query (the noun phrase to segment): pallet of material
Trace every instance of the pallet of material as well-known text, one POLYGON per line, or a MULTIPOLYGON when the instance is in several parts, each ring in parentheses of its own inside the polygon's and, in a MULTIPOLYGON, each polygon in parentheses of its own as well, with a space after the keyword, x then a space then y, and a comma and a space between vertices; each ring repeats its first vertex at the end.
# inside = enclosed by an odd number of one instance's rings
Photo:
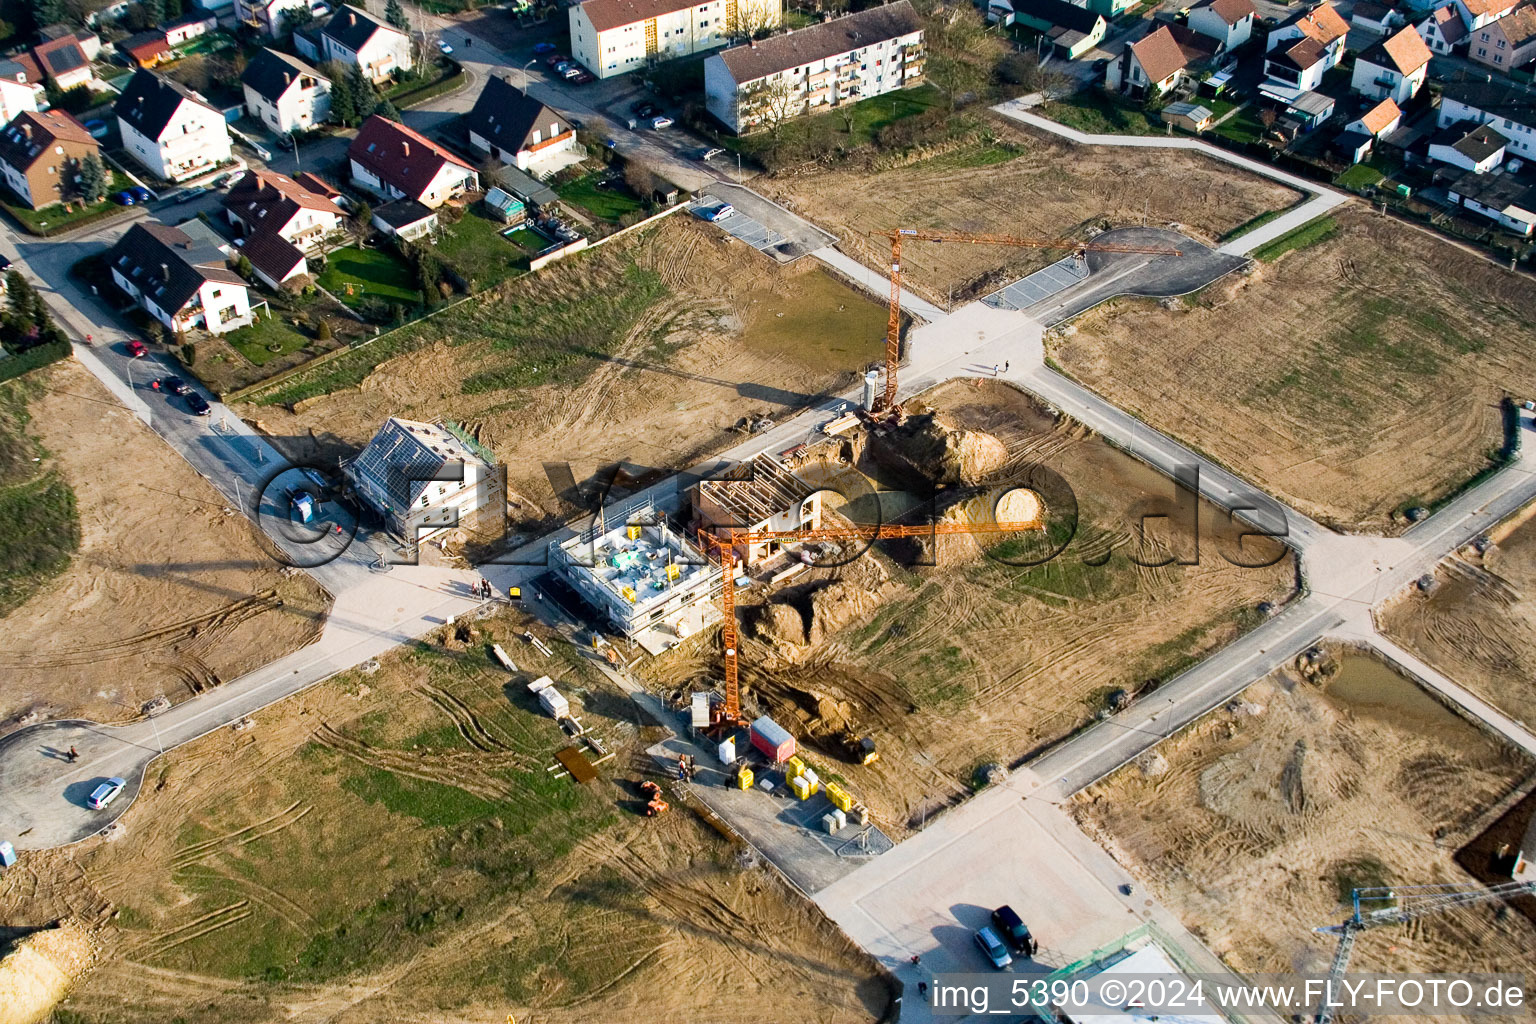
POLYGON ((575 781, 581 784, 587 783, 597 778, 598 774, 595 768, 586 756, 574 747, 567 747, 557 752, 555 756, 557 761, 568 770, 575 781))

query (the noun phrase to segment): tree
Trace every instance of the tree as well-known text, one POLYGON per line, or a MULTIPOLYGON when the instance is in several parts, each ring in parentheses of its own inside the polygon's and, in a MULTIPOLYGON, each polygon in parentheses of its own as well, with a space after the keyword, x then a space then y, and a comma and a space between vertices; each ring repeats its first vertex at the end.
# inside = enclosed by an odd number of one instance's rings
POLYGON ((108 179, 103 163, 97 155, 93 153, 87 155, 81 163, 77 186, 81 198, 88 203, 96 203, 106 194, 108 179))
POLYGON ((433 305, 442 296, 439 287, 442 280, 442 263, 437 254, 425 243, 414 248, 413 253, 416 266, 418 285, 429 305, 433 305))
POLYGON ((333 63, 326 66, 327 76, 331 79, 330 102, 330 116, 338 124, 349 127, 355 125, 359 119, 358 108, 358 100, 350 79, 339 65, 333 63))
POLYGON ((314 23, 316 16, 309 5, 302 6, 288 9, 282 12, 281 17, 284 31, 290 32, 305 28, 314 23))
POLYGON ((354 210, 352 220, 352 230, 356 237, 358 244, 362 244, 366 240, 372 229, 371 223, 373 214, 370 205, 365 202, 359 201, 354 210))
POLYGON ((254 271, 252 264, 248 257, 242 252, 238 256, 235 262, 235 272, 248 281, 252 278, 254 271))
POLYGON ((643 200, 649 202, 657 188, 657 182, 655 176, 643 165, 633 160, 626 160, 624 165, 623 174, 626 185, 638 196, 643 200))
POLYGON ((33 0, 33 14, 38 27, 44 27, 64 21, 67 13, 63 0, 33 0))
POLYGON ((179 17, 183 12, 184 5, 182 0, 162 0, 163 12, 163 18, 167 21, 171 21, 179 17))
POLYGON ((147 24, 152 27, 162 25, 166 17, 166 7, 165 0, 140 0, 140 8, 147 24))
POLYGON ((372 113, 393 121, 399 122, 401 119, 398 111, 387 97, 380 97, 377 101, 373 108, 372 113))
POLYGON ((743 129, 748 130, 760 129, 766 131, 776 144, 780 141, 783 125, 803 108, 805 100, 796 98, 794 88, 786 81, 759 80, 748 85, 742 92, 739 115, 743 129))
POLYGON ((409 22, 405 11, 400 0, 388 0, 385 13, 387 22, 393 27, 403 31, 407 30, 409 22))
POLYGON ((926 69, 927 77, 944 92, 949 102, 949 110, 954 111, 962 99, 978 95, 987 83, 987 71, 980 66, 965 58, 931 50, 928 57, 926 69))

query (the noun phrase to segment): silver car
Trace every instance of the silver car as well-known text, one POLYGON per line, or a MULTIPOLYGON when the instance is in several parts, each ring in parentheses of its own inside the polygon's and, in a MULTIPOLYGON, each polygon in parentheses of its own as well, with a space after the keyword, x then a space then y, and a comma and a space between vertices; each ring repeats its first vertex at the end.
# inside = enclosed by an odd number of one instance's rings
POLYGON ((88 805, 93 809, 103 809, 113 802, 126 786, 126 781, 119 777, 112 777, 97 787, 90 795, 88 799, 88 805))
POLYGON ((993 967, 1000 970, 1012 965, 1013 959, 1002 939, 991 926, 984 926, 975 933, 975 941, 993 967))

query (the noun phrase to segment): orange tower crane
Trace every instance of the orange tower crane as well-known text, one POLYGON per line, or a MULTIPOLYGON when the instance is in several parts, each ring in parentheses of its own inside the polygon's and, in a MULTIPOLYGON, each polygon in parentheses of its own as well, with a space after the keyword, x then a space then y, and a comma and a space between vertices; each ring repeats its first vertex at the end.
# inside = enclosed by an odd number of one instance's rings
POLYGON ((1067 239, 1038 239, 1006 235, 974 234, 936 230, 898 228, 884 233, 891 241, 890 281, 891 285, 886 343, 886 382, 883 394, 876 401, 876 411, 894 409, 898 385, 901 266, 901 251, 904 240, 998 245, 1022 248, 1071 250, 1080 255, 1090 251, 1119 253, 1182 256, 1182 252, 1176 247, 1084 242, 1067 239))
POLYGON ((707 558, 713 555, 721 564, 723 576, 720 606, 722 613, 721 631, 724 655, 725 700, 712 711, 711 731, 721 731, 745 724, 740 714, 738 663, 738 635, 735 611, 735 547, 765 542, 839 540, 873 541, 877 539, 928 537, 937 535, 996 534, 1038 530, 1044 528, 1044 509, 1041 505, 1039 514, 1029 522, 941 522, 928 524, 830 527, 782 531, 737 531, 730 528, 724 537, 701 528, 698 534, 699 545, 707 558))

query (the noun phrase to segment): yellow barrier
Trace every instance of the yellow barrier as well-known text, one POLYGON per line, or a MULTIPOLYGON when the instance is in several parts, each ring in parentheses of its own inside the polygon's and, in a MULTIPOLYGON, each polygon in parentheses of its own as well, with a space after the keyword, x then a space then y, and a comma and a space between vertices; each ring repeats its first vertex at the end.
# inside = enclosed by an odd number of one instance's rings
POLYGON ((754 779, 754 773, 750 768, 742 767, 738 773, 737 780, 738 789, 747 790, 752 787, 754 779))

